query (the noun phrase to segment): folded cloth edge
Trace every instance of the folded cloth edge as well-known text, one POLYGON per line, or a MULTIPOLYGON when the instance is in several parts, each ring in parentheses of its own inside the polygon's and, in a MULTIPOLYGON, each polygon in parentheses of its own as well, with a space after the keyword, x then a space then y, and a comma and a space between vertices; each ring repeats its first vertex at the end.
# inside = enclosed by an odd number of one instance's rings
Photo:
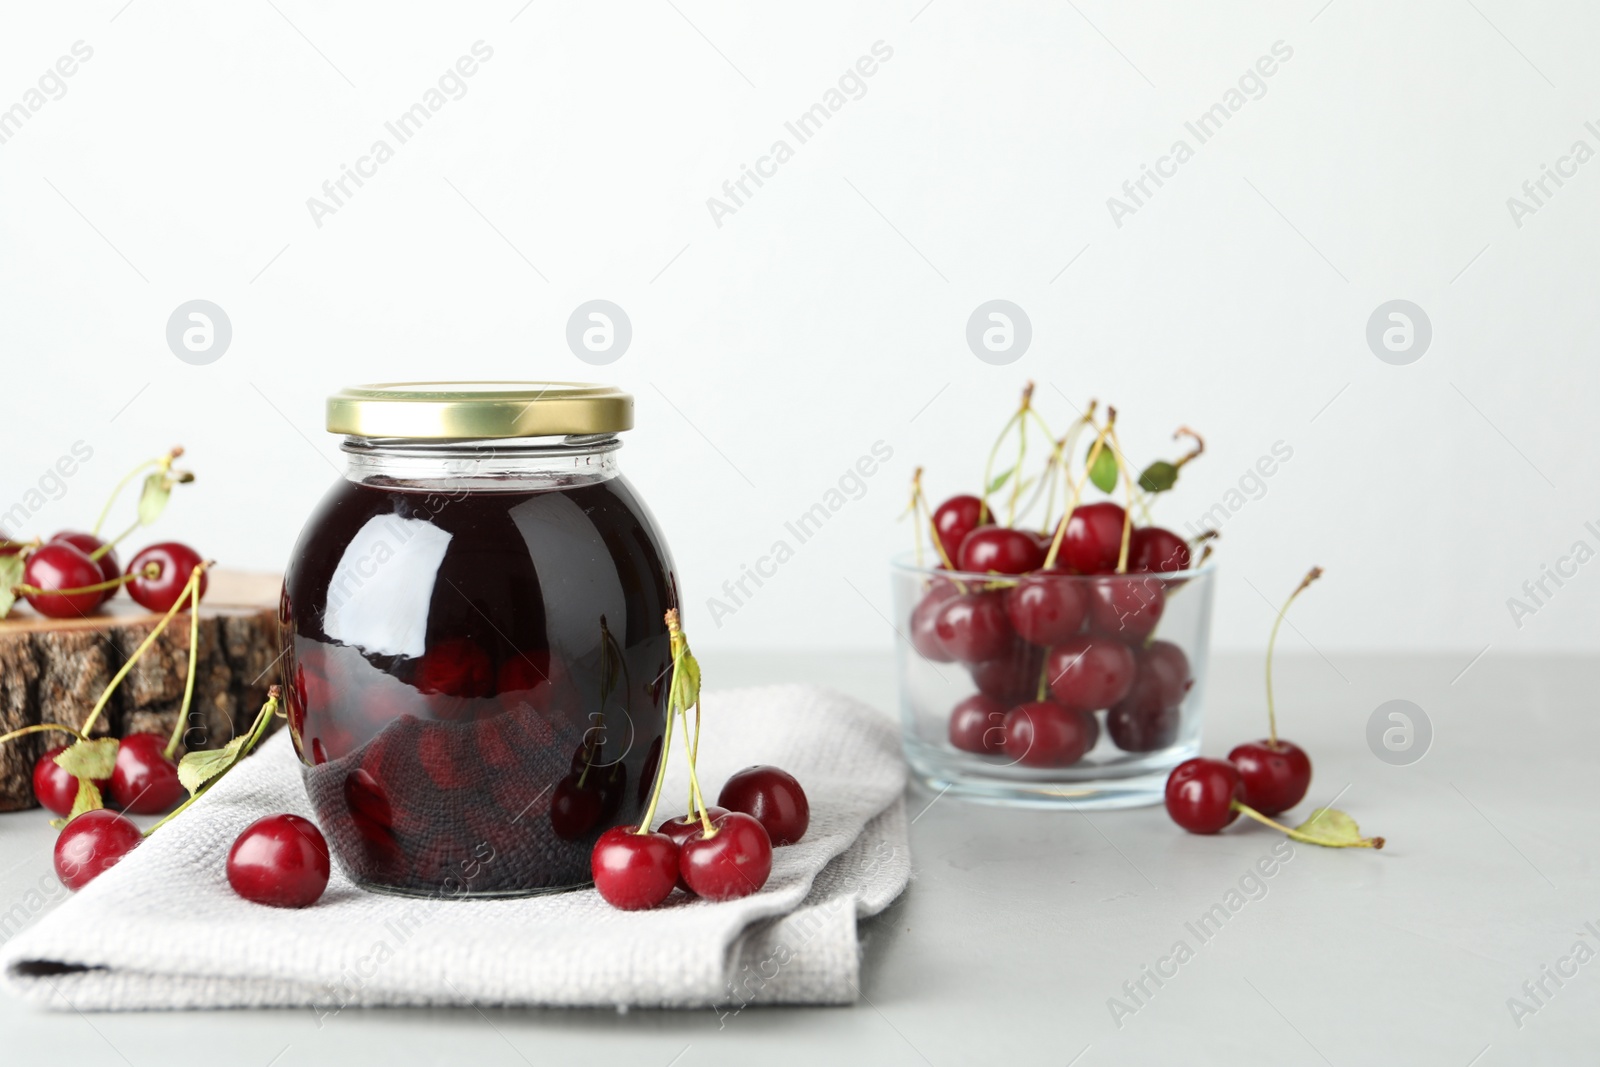
MULTIPOLYGON (((749 912, 745 926, 727 943, 723 980, 727 996, 708 998, 705 979, 685 995, 658 987, 619 997, 503 997, 490 990, 468 988, 445 994, 371 984, 337 1006, 499 1004, 600 1005, 626 1003, 641 1007, 687 1007, 755 1003, 842 1003, 854 1000, 859 969, 856 916, 874 914, 896 898, 909 880, 909 852, 903 802, 904 768, 896 762, 893 789, 882 809, 868 813, 856 834, 811 873, 798 901, 791 886, 787 901, 749 912)), ((90 955, 42 940, 37 949, 54 951, 28 953, 35 930, 26 931, 5 953, 5 984, 35 1004, 63 1009, 94 1010, 313 1005, 327 985, 280 975, 226 974, 202 968, 193 973, 103 965, 90 955)), ((840 695, 814 687, 782 686, 740 692, 748 698, 783 695, 856 708, 866 715, 860 725, 870 734, 893 730, 887 718, 840 695)))

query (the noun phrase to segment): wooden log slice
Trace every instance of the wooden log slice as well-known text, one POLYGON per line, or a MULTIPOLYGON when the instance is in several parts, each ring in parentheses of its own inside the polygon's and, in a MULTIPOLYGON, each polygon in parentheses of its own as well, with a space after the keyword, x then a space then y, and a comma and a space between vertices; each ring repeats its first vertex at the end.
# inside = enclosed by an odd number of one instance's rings
MULTIPOLYGON (((42 618, 20 601, 0 624, 0 734, 42 721, 78 726, 88 715, 105 686, 160 621, 160 616, 147 612, 122 593, 95 615, 70 620, 42 618)), ((271 685, 279 682, 278 575, 213 571, 201 606, 195 691, 183 748, 218 748, 253 721, 271 685)), ((190 618, 180 612, 117 688, 93 732, 120 736, 142 730, 168 735, 181 708, 188 664, 190 618)), ((32 767, 40 753, 67 740, 66 734, 44 733, 0 745, 0 812, 37 806, 31 788, 32 767)))

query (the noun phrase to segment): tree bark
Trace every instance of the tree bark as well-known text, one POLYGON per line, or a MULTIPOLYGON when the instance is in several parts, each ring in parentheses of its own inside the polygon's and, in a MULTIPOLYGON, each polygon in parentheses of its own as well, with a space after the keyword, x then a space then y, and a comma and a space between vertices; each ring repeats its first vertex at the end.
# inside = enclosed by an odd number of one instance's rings
MULTIPOLYGON (((46 721, 76 727, 84 720, 109 681, 160 621, 123 594, 92 616, 71 620, 43 619, 21 601, 0 624, 0 733, 46 721)), ((271 685, 279 681, 278 576, 221 571, 212 573, 200 613, 195 691, 181 750, 219 747, 254 720, 271 685)), ((92 732, 120 736, 141 730, 169 735, 181 707, 188 667, 190 617, 180 611, 119 685, 92 732)), ((0 812, 37 806, 31 787, 32 767, 40 753, 69 739, 67 734, 52 732, 23 737, 0 746, 0 812)))

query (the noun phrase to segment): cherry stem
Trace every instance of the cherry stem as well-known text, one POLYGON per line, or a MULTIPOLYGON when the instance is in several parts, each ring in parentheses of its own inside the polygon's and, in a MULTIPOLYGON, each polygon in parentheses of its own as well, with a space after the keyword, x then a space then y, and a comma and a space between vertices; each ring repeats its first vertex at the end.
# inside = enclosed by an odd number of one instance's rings
POLYGON ((1310 569, 1279 610, 1271 628, 1267 645, 1265 675, 1267 707, 1269 719, 1269 746, 1276 750, 1277 740, 1274 698, 1272 680, 1272 669, 1273 651, 1280 627, 1287 611, 1297 597, 1322 575, 1322 568, 1314 566, 1310 569))
POLYGON ((1017 466, 1011 472, 1013 488, 1009 504, 1011 514, 1007 525, 1014 521, 1017 495, 1017 484, 1021 477, 1021 466, 1026 450, 1026 417, 1031 410, 1031 398, 1035 386, 1031 380, 1024 384, 1021 401, 1017 410, 1004 424, 991 449, 985 465, 978 523, 983 526, 990 512, 988 501, 991 491, 993 465, 999 451, 1014 426, 1019 430, 1019 454, 1017 466))
MULTIPOLYGON (((689 815, 693 816, 697 808, 703 831, 703 836, 708 839, 718 832, 716 828, 712 826, 707 808, 698 779, 696 765, 693 753, 689 754, 689 768, 691 809, 689 815)), ((689 734, 687 709, 681 713, 686 748, 689 744, 689 734)), ((697 699, 695 704, 697 719, 699 715, 699 703, 697 699)))
MULTIPOLYGON (((691 743, 689 736, 687 712, 684 716, 685 743, 688 748, 690 765, 694 768, 698 754, 698 745, 701 729, 701 714, 699 700, 694 703, 695 719, 693 738, 691 743)), ((699 799, 701 815, 705 816, 703 797, 698 797, 698 786, 691 777, 688 812, 692 816, 695 812, 695 801, 699 799)))
POLYGON ((12 587, 15 592, 29 596, 67 596, 93 592, 100 592, 107 589, 116 588, 139 579, 153 579, 160 575, 160 566, 153 562, 148 564, 137 574, 126 574, 113 579, 85 586, 59 589, 44 589, 26 584, 18 584, 12 587))
POLYGON ((1034 499, 1029 501, 1028 508, 1037 500, 1041 491, 1046 493, 1043 529, 1050 529, 1050 519, 1054 509, 1056 492, 1056 482, 1055 473, 1057 465, 1062 462, 1070 435, 1070 430, 1069 434, 1054 442, 1041 476, 1041 486, 1035 493, 1034 499))
MULTIPOLYGON (((921 484, 923 468, 919 466, 914 470, 912 486, 913 492, 911 506, 914 524, 920 526, 925 516, 933 545, 946 569, 955 570, 955 563, 949 551, 943 543, 936 525, 921 484)), ((915 540, 917 568, 922 569, 922 545, 920 535, 915 540)))
POLYGON ((276 685, 269 688, 269 695, 259 712, 256 720, 234 759, 168 814, 142 833, 147 838, 179 815, 212 789, 219 781, 249 753, 264 734, 272 719, 278 712, 282 689, 276 685))
POLYGON ((97 562, 108 553, 119 543, 138 530, 143 524, 137 520, 112 539, 104 543, 97 549, 90 554, 90 560, 97 562))
POLYGON ((1294 840, 1323 847, 1336 848, 1362 848, 1383 849, 1385 842, 1384 837, 1360 838, 1354 841, 1341 841, 1322 837, 1286 826, 1236 800, 1230 802, 1231 809, 1262 824, 1279 830, 1294 840))
MULTIPOLYGON (((107 684, 79 731, 82 736, 88 736, 99 715, 106 705, 116 688, 170 623, 184 603, 184 597, 180 595, 124 664, 107 684)), ((209 563, 200 565, 205 568, 209 563)), ((191 581, 198 580, 191 576, 191 581)))
MULTIPOLYGON (((694 816, 697 804, 705 838, 711 838, 717 831, 712 826, 698 779, 696 761, 697 752, 690 749, 688 718, 689 705, 693 704, 698 722, 700 714, 698 668, 695 663, 695 680, 691 683, 686 672, 679 665, 695 662, 680 624, 677 609, 671 609, 665 615, 674 662, 674 675, 669 697, 669 706, 675 706, 682 718, 690 782, 690 817, 694 816)), ((693 749, 698 747, 698 725, 693 749)))
MULTIPOLYGON (((1094 463, 1105 446, 1108 433, 1114 425, 1116 414, 1115 408, 1108 409, 1107 424, 1099 430, 1086 459, 1083 473, 1076 480, 1062 516, 1058 524, 1042 569, 1047 570, 1052 568, 1058 556, 1071 517, 1081 499, 1082 492, 1094 463)), ((1091 411, 1085 418, 1092 418, 1093 404, 1091 411)))
POLYGON ((97 538, 114 504, 128 484, 150 467, 158 467, 164 472, 170 470, 172 463, 184 454, 183 446, 173 446, 164 456, 142 462, 131 471, 118 483, 104 506, 91 531, 97 538))
POLYGON ((1173 439, 1176 440, 1186 436, 1194 440, 1194 446, 1192 450, 1173 462, 1174 469, 1180 469, 1187 463, 1203 454, 1205 449, 1204 441, 1200 434, 1186 426, 1181 426, 1173 433, 1173 439))
MULTIPOLYGON (((1094 417, 1098 408, 1098 400, 1091 399, 1086 410, 1072 425, 1060 443, 1062 482, 1064 489, 1071 486, 1071 457, 1076 451, 1083 431, 1094 424, 1094 417)), ((1052 529, 1051 515, 1054 507, 1055 482, 1052 478, 1050 488, 1051 493, 1045 517, 1045 530, 1052 529)))
POLYGON ((91 535, 98 536, 114 504, 128 484, 147 469, 158 464, 160 460, 148 460, 141 463, 132 470, 116 485, 91 530, 91 535))
POLYGON ((205 564, 197 564, 193 569, 185 591, 190 599, 190 635, 186 681, 184 695, 178 716, 164 753, 167 759, 171 760, 183 735, 192 703, 198 660, 199 579, 205 568, 205 564))
MULTIPOLYGON (((669 688, 668 713, 665 737, 653 787, 650 804, 642 817, 639 825, 634 832, 641 835, 651 833, 658 803, 663 790, 671 750, 673 733, 673 723, 676 713, 669 688)), ((674 670, 676 675, 676 664, 674 670)))
MULTIPOLYGON (((914 544, 915 564, 919 570, 923 568, 923 544, 920 530, 923 519, 923 495, 921 485, 923 467, 919 466, 914 469, 911 481, 911 496, 907 511, 912 515, 914 544)), ((932 524, 930 515, 929 520, 932 539, 936 547, 942 549, 937 530, 932 524)))
POLYGON ((1118 472, 1125 487, 1125 499, 1126 503, 1116 573, 1121 574, 1126 573, 1131 541, 1134 502, 1133 493, 1133 479, 1130 466, 1126 462, 1124 454, 1114 430, 1114 409, 1112 409, 1112 419, 1108 423, 1107 430, 1113 457, 1117 464, 1118 472))
POLYGON ((70 734, 81 740, 85 739, 84 735, 74 728, 54 723, 42 723, 31 725, 0 735, 0 744, 31 734, 49 731, 56 731, 70 734))

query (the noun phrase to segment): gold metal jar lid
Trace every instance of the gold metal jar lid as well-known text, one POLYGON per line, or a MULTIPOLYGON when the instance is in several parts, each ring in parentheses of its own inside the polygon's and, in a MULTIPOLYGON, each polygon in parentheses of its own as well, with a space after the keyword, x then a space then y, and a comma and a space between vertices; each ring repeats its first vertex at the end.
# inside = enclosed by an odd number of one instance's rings
POLYGON ((477 439, 606 434, 633 428, 633 396, 612 386, 567 382, 429 382, 385 383, 344 388, 327 400, 326 423, 329 432, 373 438, 446 439, 477 439))

